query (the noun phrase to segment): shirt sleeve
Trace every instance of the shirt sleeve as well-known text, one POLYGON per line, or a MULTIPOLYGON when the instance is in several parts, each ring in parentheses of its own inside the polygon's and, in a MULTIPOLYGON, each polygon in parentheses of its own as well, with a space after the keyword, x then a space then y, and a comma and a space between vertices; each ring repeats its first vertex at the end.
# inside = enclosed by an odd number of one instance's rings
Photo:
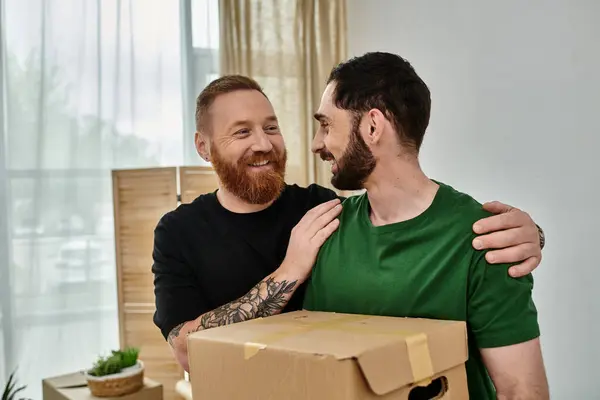
POLYGON ((488 348, 505 346, 521 343, 535 338, 540 335, 536 308, 532 297, 533 279, 531 274, 518 278, 511 277, 508 273, 509 264, 490 264, 486 261, 484 252, 475 252, 470 273, 468 295, 468 324, 473 334, 478 348, 488 348))
POLYGON ((193 320, 209 310, 203 297, 197 279, 191 267, 186 263, 181 254, 180 242, 167 222, 170 215, 166 214, 159 222, 154 232, 154 242, 152 271, 154 275, 154 288, 156 309, 153 320, 156 326, 160 329, 162 334, 166 339, 173 328, 181 323, 193 320))

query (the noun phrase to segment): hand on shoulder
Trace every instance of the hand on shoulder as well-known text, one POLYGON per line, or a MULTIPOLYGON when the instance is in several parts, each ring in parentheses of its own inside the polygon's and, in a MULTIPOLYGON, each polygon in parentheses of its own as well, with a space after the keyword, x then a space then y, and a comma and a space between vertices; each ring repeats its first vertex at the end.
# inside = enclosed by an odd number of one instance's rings
POLYGON ((542 258, 542 250, 545 239, 542 231, 529 214, 517 208, 497 201, 483 204, 483 208, 495 215, 476 221, 472 230, 478 235, 473 241, 473 247, 478 250, 493 249, 486 254, 486 260, 491 264, 507 263, 511 264, 518 263, 509 269, 509 274, 513 277, 520 277, 529 274, 539 266, 542 258))
POLYGON ((339 221, 337 218, 342 209, 339 199, 334 199, 316 206, 306 213, 297 225, 293 228, 285 258, 280 268, 300 281, 304 281, 310 274, 320 248, 329 237, 339 226, 339 221))

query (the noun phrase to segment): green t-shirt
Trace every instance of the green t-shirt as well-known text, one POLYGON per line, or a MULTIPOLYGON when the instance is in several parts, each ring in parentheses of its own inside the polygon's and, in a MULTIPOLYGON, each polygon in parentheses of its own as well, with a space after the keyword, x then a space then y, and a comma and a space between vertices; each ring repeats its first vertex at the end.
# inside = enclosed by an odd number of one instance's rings
POLYGON ((508 265, 491 265, 486 262, 483 251, 477 251, 472 246, 474 222, 490 215, 471 197, 437 181, 439 188, 430 207, 417 217, 406 221, 375 227, 369 219, 370 206, 366 194, 350 197, 344 201, 338 229, 321 248, 307 288, 304 304, 306 310, 361 314, 467 321, 469 343, 469 358, 466 364, 470 398, 479 400, 496 399, 495 389, 477 349, 512 345, 533 339, 539 336, 536 308, 532 299, 533 279, 531 275, 516 279, 508 276, 508 265))

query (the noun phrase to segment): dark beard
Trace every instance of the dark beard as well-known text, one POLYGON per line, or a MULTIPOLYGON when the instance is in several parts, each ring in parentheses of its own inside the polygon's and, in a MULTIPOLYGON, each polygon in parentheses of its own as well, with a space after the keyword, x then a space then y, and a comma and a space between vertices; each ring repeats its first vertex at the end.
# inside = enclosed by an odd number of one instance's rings
POLYGON ((376 165, 376 161, 372 153, 360 134, 360 118, 355 118, 350 138, 350 141, 342 156, 337 163, 338 169, 337 173, 332 176, 331 182, 334 187, 340 190, 346 190, 350 191, 364 189, 364 183, 373 171, 376 165))
POLYGON ((285 170, 287 158, 287 153, 284 149, 283 154, 279 154, 274 150, 268 153, 254 153, 252 156, 241 159, 235 165, 224 160, 214 145, 211 148, 211 161, 216 173, 224 187, 232 194, 250 204, 266 204, 277 199, 285 187, 285 170), (249 167, 248 164, 262 160, 268 160, 274 168, 272 170, 261 172, 248 172, 249 167))

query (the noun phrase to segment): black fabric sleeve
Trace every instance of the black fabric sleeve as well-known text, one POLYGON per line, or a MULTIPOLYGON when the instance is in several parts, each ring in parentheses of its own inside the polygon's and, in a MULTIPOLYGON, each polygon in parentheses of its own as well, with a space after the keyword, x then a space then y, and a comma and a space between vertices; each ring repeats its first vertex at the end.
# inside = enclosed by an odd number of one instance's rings
POLYGON ((154 287, 156 311, 153 318, 155 325, 159 328, 166 339, 173 328, 182 323, 195 319, 204 313, 209 311, 205 301, 202 297, 200 288, 197 279, 192 269, 181 256, 180 241, 169 221, 171 216, 167 214, 159 222, 154 232, 154 242, 152 271, 154 275, 154 287))

